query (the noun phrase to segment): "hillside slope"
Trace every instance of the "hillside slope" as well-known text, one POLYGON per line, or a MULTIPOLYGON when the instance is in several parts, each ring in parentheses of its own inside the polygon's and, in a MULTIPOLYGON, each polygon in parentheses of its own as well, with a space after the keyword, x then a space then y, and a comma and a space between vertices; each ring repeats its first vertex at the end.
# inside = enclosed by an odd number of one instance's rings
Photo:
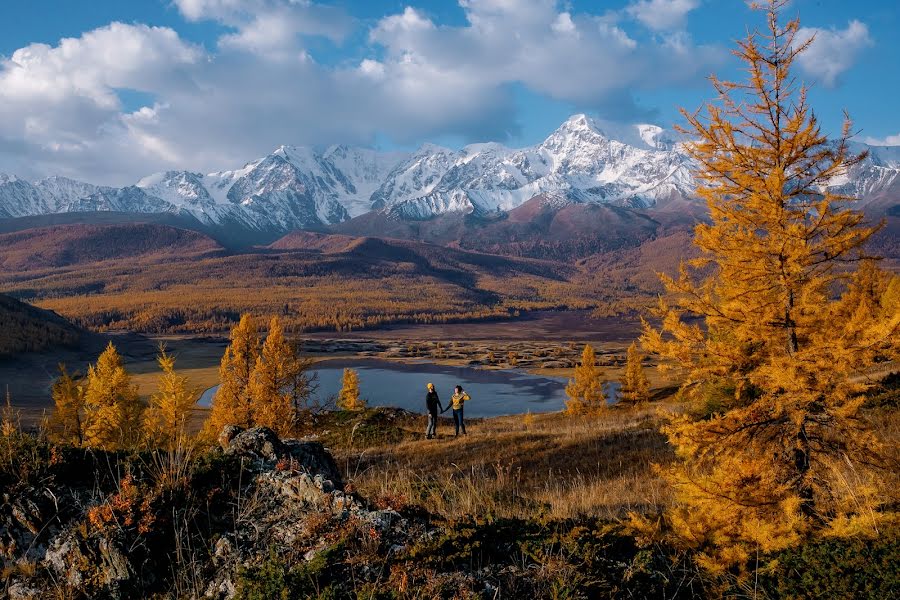
POLYGON ((21 353, 40 351, 60 346, 69 347, 77 345, 81 339, 84 332, 54 312, 38 308, 5 295, 0 294, 0 357, 10 356, 21 353))
POLYGON ((197 232, 163 225, 143 224, 86 225, 82 224, 60 225, 0 234, 0 271, 10 272, 62 267, 95 262, 136 258, 150 261, 207 256, 222 252, 223 248, 211 239, 197 232))

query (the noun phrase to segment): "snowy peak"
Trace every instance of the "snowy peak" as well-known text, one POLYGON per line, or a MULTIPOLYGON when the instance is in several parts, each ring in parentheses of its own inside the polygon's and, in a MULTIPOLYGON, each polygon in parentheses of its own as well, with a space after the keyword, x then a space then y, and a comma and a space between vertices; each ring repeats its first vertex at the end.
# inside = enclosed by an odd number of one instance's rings
POLYGON ((144 178, 137 183, 136 187, 141 189, 149 195, 159 198, 175 206, 189 208, 194 207, 202 209, 215 203, 202 181, 203 175, 186 171, 170 171, 162 173, 158 173, 144 178))
MULTIPOLYGON (((375 210, 398 219, 428 219, 446 213, 470 213, 488 216, 513 211, 535 197, 551 198, 556 203, 590 203, 649 209, 675 198, 695 198, 694 164, 684 149, 682 136, 652 124, 620 125, 576 113, 538 144, 523 148, 512 148, 493 142, 471 144, 459 150, 426 143, 412 153, 388 152, 337 144, 323 149, 285 145, 236 169, 203 174, 182 169, 148 175, 135 185, 122 188, 102 187, 62 177, 49 177, 34 183, 9 175, 0 174, 0 218, 73 211, 184 212, 209 225, 226 224, 278 233, 298 229, 320 229, 375 210)), ((874 147, 854 143, 852 151, 869 151, 869 157, 832 185, 839 192, 864 198, 884 195, 900 186, 900 147, 874 147)))
POLYGON ((44 194, 32 184, 13 175, 0 174, 0 218, 17 217, 38 214, 44 214, 55 211, 55 207, 44 194))

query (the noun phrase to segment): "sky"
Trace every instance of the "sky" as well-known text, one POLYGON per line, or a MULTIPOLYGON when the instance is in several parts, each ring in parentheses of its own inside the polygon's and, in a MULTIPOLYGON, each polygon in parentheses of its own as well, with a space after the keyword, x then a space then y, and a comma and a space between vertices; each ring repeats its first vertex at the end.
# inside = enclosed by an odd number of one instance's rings
MULTIPOLYGON (((582 112, 614 123, 654 123, 668 128, 683 121, 678 108, 694 110, 713 97, 708 75, 740 80, 745 75, 731 52, 735 41, 765 22, 741 0, 248 0, 33 0, 5 3, 0 24, 0 171, 31 179, 56 174, 108 185, 127 185, 151 173, 175 168, 203 172, 233 169, 284 144, 324 147, 338 142, 387 149, 412 149, 425 142, 454 146, 495 140, 514 147, 538 143, 572 114, 582 112)), ((826 132, 836 135, 848 110, 860 141, 882 145, 900 145, 900 7, 895 0, 791 0, 784 16, 800 16, 803 40, 815 34, 811 48, 798 59, 797 77, 811 86, 810 100, 826 132)))

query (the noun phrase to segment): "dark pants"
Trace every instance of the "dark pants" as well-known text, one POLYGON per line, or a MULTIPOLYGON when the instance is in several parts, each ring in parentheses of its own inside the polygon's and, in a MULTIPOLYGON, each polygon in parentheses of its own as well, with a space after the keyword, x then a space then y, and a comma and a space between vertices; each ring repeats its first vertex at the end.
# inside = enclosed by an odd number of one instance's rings
POLYGON ((461 429, 463 434, 466 434, 466 430, 464 421, 463 406, 458 409, 452 409, 454 423, 455 427, 455 434, 459 435, 461 429))
POLYGON ((436 427, 438 419, 438 414, 429 412, 428 417, 428 422, 426 432, 426 437, 436 437, 436 427))

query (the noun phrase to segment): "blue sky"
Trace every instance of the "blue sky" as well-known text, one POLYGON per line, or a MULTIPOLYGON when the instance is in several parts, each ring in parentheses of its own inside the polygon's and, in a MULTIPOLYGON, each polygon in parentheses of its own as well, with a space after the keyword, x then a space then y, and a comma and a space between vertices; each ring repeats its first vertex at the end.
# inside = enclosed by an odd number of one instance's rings
MULTIPOLYGON (((619 122, 654 122, 667 127, 680 121, 677 107, 696 108, 712 94, 706 75, 742 76, 729 52, 734 40, 763 22, 742 0, 558 0, 338 0, 316 4, 305 0, 34 0, 6 4, 0 26, 0 170, 31 177, 56 173, 119 185, 159 169, 182 168, 204 171, 233 168, 282 144, 350 143, 410 149, 425 141, 454 145, 495 139, 514 146, 538 142, 575 111, 619 122)), ((816 43, 798 68, 798 76, 813 85, 811 101, 827 132, 836 132, 846 108, 863 140, 900 145, 900 68, 900 9, 895 1, 793 0, 786 13, 800 16, 807 33, 817 32, 816 43)))

